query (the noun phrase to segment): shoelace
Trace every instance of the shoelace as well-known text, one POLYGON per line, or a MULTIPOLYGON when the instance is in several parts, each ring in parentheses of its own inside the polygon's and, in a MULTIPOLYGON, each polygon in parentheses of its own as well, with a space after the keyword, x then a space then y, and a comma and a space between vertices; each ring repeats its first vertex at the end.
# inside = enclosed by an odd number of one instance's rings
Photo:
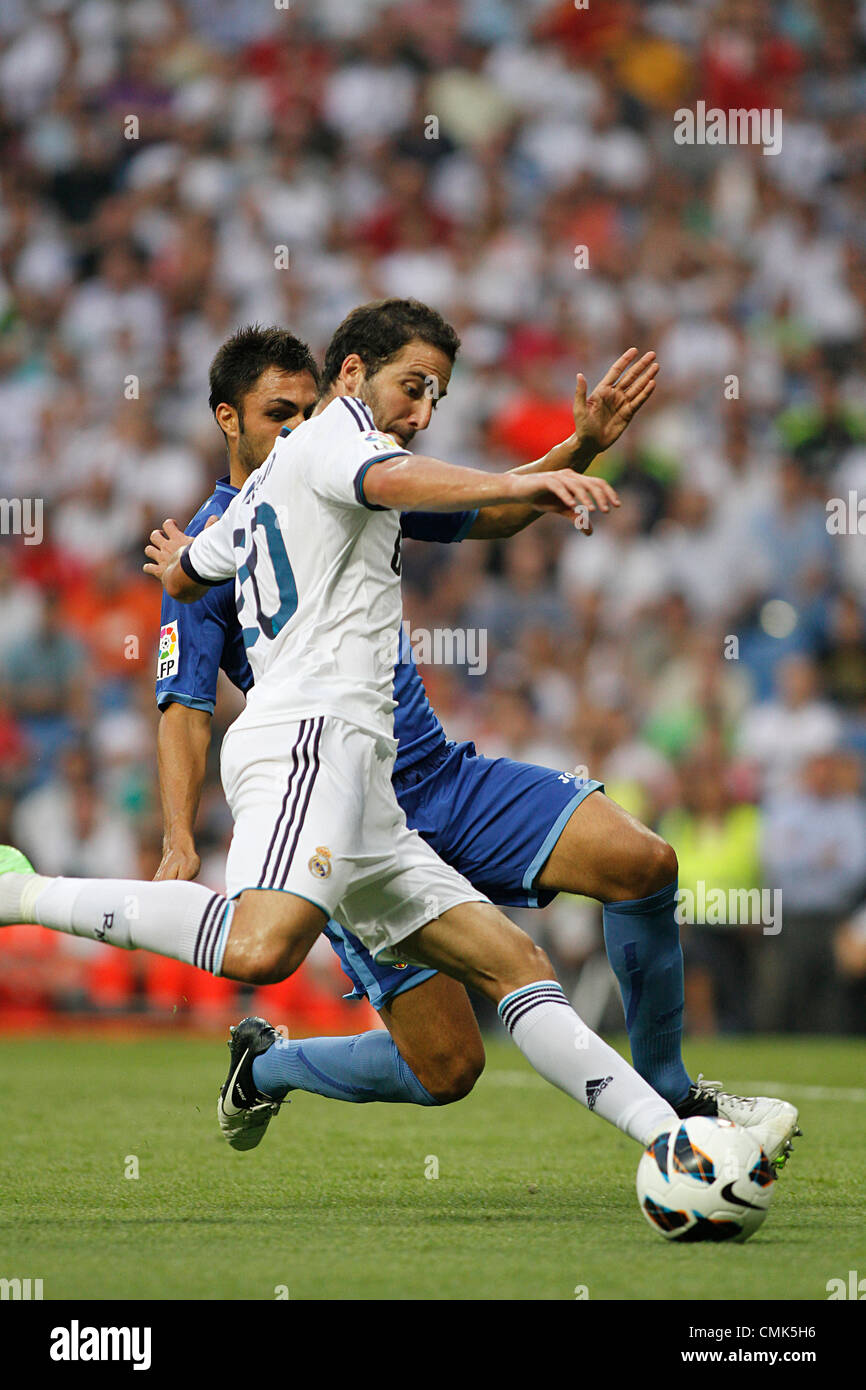
POLYGON ((735 1101, 746 1103, 753 1102, 754 1098, 750 1097, 746 1097, 723 1091, 723 1084, 719 1081, 711 1081, 704 1078, 702 1074, 698 1074, 696 1085, 698 1089, 716 1095, 722 1094, 735 1101))

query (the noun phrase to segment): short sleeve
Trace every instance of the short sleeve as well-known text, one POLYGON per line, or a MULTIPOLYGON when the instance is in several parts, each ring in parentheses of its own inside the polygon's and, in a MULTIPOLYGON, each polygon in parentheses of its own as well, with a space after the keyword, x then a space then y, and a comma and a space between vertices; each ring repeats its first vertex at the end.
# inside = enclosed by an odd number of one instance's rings
POLYGON ((214 713, 217 683, 226 635, 225 619, 222 601, 225 590, 233 588, 230 584, 214 588, 194 605, 183 604, 165 594, 163 600, 157 666, 156 697, 159 708, 163 709, 172 702, 214 713))
POLYGON ((157 662, 156 701, 161 711, 173 702, 214 713, 218 679, 220 668, 235 686, 245 694, 251 687, 253 680, 238 622, 233 583, 228 582, 213 588, 195 604, 182 604, 165 594, 162 607, 160 638, 157 662))
POLYGON ((364 404, 349 397, 342 397, 332 403, 320 418, 323 424, 321 448, 318 441, 307 457, 306 479, 313 492, 324 500, 343 506, 354 507, 359 506, 374 510, 388 510, 367 501, 364 491, 364 478, 371 465, 390 459, 409 456, 407 451, 394 436, 377 431, 364 404))
MULTIPOLYGON (((235 598, 235 584, 230 581, 214 582, 196 603, 182 603, 163 593, 160 635, 157 661, 156 696, 158 707, 163 710, 172 702, 213 713, 215 705, 219 670, 223 670, 235 686, 246 693, 253 682, 241 635, 235 598)), ((225 489, 218 486, 217 492, 187 525, 186 532, 197 540, 206 534, 209 539, 221 520, 231 511, 232 502, 225 503, 225 489), (207 523, 211 517, 219 518, 218 524, 208 528, 207 523)))

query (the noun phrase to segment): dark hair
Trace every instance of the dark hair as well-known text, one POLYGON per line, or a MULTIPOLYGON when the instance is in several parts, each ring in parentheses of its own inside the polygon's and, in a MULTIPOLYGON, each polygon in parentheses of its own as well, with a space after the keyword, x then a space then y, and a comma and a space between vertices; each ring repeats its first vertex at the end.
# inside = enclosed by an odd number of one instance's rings
POLYGON ((319 369, 308 346, 287 330, 275 326, 265 327, 255 323, 240 329, 220 347, 210 366, 209 379, 210 388, 209 405, 213 413, 222 402, 232 406, 242 418, 241 404, 244 396, 254 387, 261 374, 271 366, 292 374, 308 370, 318 388, 319 382, 319 369))
POLYGON ((326 350, 322 375, 322 390, 327 390, 336 381, 345 358, 354 352, 360 357, 369 378, 397 355, 408 342, 418 339, 443 351, 453 364, 460 346, 460 340, 454 328, 436 311, 416 300, 391 298, 367 303, 353 310, 337 328, 326 350))

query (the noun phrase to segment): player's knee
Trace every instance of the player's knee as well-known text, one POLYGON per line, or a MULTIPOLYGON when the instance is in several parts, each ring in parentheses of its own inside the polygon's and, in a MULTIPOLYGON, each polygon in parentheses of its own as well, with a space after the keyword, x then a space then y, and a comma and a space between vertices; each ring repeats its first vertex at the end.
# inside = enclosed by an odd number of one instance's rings
POLYGON ((531 937, 502 914, 496 939, 490 942, 488 964, 473 972, 472 984, 496 1006, 505 997, 515 990, 543 980, 554 980, 556 976, 554 968, 545 952, 531 937))
POLYGON ((556 979, 554 968, 546 952, 534 942, 529 940, 529 948, 526 953, 527 965, 533 974, 534 980, 543 979, 556 979))
POLYGON ((511 957, 507 966, 498 972, 497 985, 497 1001, 513 990, 544 980, 556 980, 556 972, 546 952, 527 935, 521 932, 519 939, 512 946, 511 957))
POLYGON ((253 949, 247 950, 239 971, 233 972, 235 977, 250 985, 261 986, 277 984, 288 978, 303 962, 305 953, 299 944, 264 941, 256 944, 253 949))
POLYGON ((632 889, 632 896, 637 899, 650 896, 671 884, 678 874, 678 861, 674 848, 660 837, 652 833, 647 833, 643 851, 635 865, 635 882, 632 889))
POLYGON ((286 980, 303 963, 315 934, 314 927, 301 916, 287 916, 281 902, 278 909, 266 899, 273 896, 250 892, 241 895, 233 920, 224 961, 224 973, 230 978, 256 986, 276 984, 286 980))
POLYGON ((437 1105, 447 1105, 463 1099, 470 1093, 483 1071, 485 1063, 484 1047, 479 1039, 476 1047, 459 1054, 449 1054, 435 1060, 427 1075, 418 1077, 437 1105))
POLYGON ((245 983, 257 986, 263 986, 275 984, 282 982, 290 972, 283 969, 281 958, 271 956, 264 953, 244 963, 243 978, 245 983))
POLYGON ((440 1083, 430 1093, 438 1106, 448 1105, 459 1101, 469 1095, 478 1078, 478 1074, 467 1071, 456 1075, 447 1083, 440 1083))

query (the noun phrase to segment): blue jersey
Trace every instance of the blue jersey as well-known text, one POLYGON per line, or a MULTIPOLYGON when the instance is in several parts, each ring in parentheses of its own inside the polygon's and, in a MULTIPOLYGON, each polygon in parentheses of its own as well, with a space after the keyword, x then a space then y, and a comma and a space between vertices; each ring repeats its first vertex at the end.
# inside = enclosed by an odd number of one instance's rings
MULTIPOLYGON (((174 702, 213 713, 219 669, 244 693, 252 686, 253 678, 245 652, 236 606, 234 580, 214 586, 194 604, 183 604, 163 594, 156 692, 160 710, 174 702)), ((408 635, 403 628, 394 676, 394 735, 398 742, 395 775, 421 762, 445 740, 444 730, 429 702, 412 653, 408 635)), ((401 532, 407 538, 447 543, 462 540, 470 530, 478 511, 455 513, 402 513, 401 532)), ((237 492, 227 477, 219 480, 213 493, 186 529, 186 534, 197 536, 212 515, 220 518, 237 492)))
MULTIPOLYGON (((253 679, 246 655, 237 613, 233 581, 210 588, 196 604, 184 604, 163 593, 156 690, 158 707, 163 710, 171 702, 214 713, 218 673, 222 668, 232 683, 245 693, 251 687, 253 679)), ((238 491, 225 476, 217 482, 214 493, 203 505, 186 528, 186 535, 197 536, 211 517, 221 517, 238 491)))

